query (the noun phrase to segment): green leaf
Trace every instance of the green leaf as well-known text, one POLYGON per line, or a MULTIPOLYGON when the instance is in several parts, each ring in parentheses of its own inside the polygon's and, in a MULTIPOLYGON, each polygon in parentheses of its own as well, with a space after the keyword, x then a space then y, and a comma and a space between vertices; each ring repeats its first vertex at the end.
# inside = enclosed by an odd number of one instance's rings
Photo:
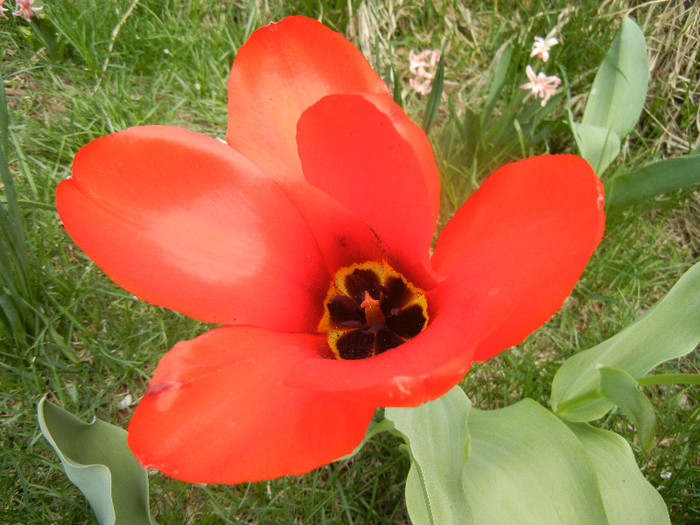
POLYGON ((8 168, 9 142, 9 119, 2 75, 0 72, 0 175, 5 203, 0 203, 0 322, 8 327, 16 343, 21 347, 27 346, 27 336, 33 334, 36 320, 30 271, 31 267, 26 243, 24 221, 13 177, 8 168))
POLYGON ((594 170, 600 176, 606 170, 619 154, 620 150, 620 138, 613 130, 602 127, 575 122, 571 122, 573 133, 581 155, 587 160, 594 170))
POLYGON ((401 93, 403 85, 392 64, 391 69, 391 76, 393 76, 393 89, 392 98, 396 104, 403 108, 404 104, 401 93))
POLYGON ((463 390, 458 385, 442 397, 414 408, 385 408, 385 418, 393 422, 395 428, 406 442, 411 458, 411 465, 407 479, 405 492, 408 511, 413 525, 461 525, 471 523, 470 510, 466 503, 462 482, 469 444, 469 434, 467 423, 470 403, 463 390))
POLYGON ((423 131, 427 134, 434 124, 438 109, 440 104, 444 83, 444 51, 440 57, 437 67, 435 77, 433 81, 430 93, 427 101, 425 113, 422 126, 423 131))
POLYGON ((700 374, 685 374, 681 373, 675 374, 665 374, 649 375, 639 379, 637 383, 641 386, 645 386, 667 384, 698 385, 700 385, 700 374))
POLYGON ((481 115, 480 124, 485 125, 489 120, 494 107, 503 89, 511 62, 513 49, 509 43, 504 43, 497 51, 489 68, 491 72, 489 84, 489 88, 488 97, 481 115))
POLYGON ((639 203, 661 194, 700 183, 700 155, 692 154, 681 157, 659 161, 630 172, 613 177, 604 184, 605 188, 606 209, 614 209, 639 203))
POLYGON ((645 453, 649 452, 653 443, 654 428, 656 423, 655 411, 650 401, 639 389, 639 384, 632 376, 621 370, 611 367, 602 367, 599 371, 601 378, 601 385, 600 390, 602 395, 619 407, 623 414, 630 418, 637 429, 640 446, 645 453))
POLYGON ((615 367, 638 379, 642 377, 659 364, 665 361, 682 356, 694 350, 700 339, 700 263, 697 263, 683 275, 666 296, 659 301, 645 314, 628 327, 611 338, 592 348, 577 354, 565 361, 554 377, 551 398, 552 407, 557 414, 571 421, 590 421, 601 417, 616 405, 602 396, 600 388, 600 378, 599 367, 604 366, 615 367))
POLYGON ((565 424, 549 411, 532 400, 526 399, 504 409, 489 411, 472 409, 469 414, 469 430, 471 434, 471 448, 464 481, 467 498, 475 524, 510 524, 531 525, 554 524, 599 525, 608 523, 594 469, 582 444, 565 424))
POLYGON ((9 120, 7 102, 5 92, 2 70, 0 68, 0 147, 6 154, 9 150, 9 120))
POLYGON ((613 432, 595 428, 585 423, 569 423, 568 425, 585 448, 595 471, 601 495, 609 522, 613 524, 662 525, 670 523, 667 509, 661 496, 644 477, 636 464, 632 450, 625 439, 613 432))
POLYGON ((38 418, 41 432, 59 456, 68 478, 78 487, 88 500, 95 513, 100 524, 128 525, 151 524, 155 523, 149 515, 147 473, 140 465, 127 446, 125 430, 97 419, 88 424, 42 398, 38 405, 38 418))
POLYGON ((582 123, 612 130, 623 140, 635 127, 642 111, 648 88, 648 66, 646 45, 643 33, 632 19, 625 17, 600 68, 597 73, 583 114, 582 123))

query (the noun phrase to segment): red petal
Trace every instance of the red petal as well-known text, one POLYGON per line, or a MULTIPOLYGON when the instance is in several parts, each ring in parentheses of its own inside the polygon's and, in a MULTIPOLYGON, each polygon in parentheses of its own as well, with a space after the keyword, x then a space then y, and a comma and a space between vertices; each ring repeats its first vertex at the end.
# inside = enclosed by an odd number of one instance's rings
POLYGON ((369 225, 381 241, 386 257, 395 268, 408 276, 419 286, 425 286, 419 277, 429 268, 429 252, 439 211, 439 176, 427 138, 395 104, 385 104, 382 112, 372 101, 386 102, 381 98, 358 95, 329 95, 303 113, 298 126, 297 139, 304 175, 309 182, 322 189, 348 208, 369 225), (405 129, 415 128, 412 143, 405 140, 397 130, 398 125, 405 129), (424 156, 423 162, 419 161, 419 155, 424 156))
POLYGON ((296 144, 297 123, 303 111, 324 96, 332 93, 365 92, 379 94, 391 101, 389 90, 360 52, 342 36, 312 19, 297 16, 288 18, 255 31, 237 53, 229 79, 227 142, 249 159, 265 173, 285 185, 288 193, 304 216, 318 241, 328 271, 332 276, 338 268, 359 260, 377 260, 381 258, 381 250, 369 228, 325 193, 308 185, 302 174, 296 144))
POLYGON ((602 185, 589 165, 581 158, 571 155, 554 155, 530 158, 504 166, 486 180, 450 221, 439 236, 432 260, 436 271, 449 277, 434 292, 445 311, 452 312, 457 320, 461 301, 467 297, 484 296, 499 305, 501 321, 495 331, 481 342, 474 355, 475 360, 484 360, 521 341, 531 332, 543 324, 559 309, 579 278, 603 234, 604 221, 602 185))
POLYGON ((495 316, 494 304, 484 297, 475 296, 462 303, 459 308, 444 312, 439 297, 434 300, 428 295, 431 319, 427 328, 414 338, 400 346, 368 359, 343 361, 310 356, 291 371, 287 379, 288 384, 333 394, 362 403, 372 403, 379 406, 415 406, 443 395, 462 379, 470 367, 473 352, 482 338, 491 333, 500 318, 495 316), (455 322, 455 310, 459 315, 459 320, 455 322))
POLYGON ((74 160, 72 178, 61 183, 57 192, 58 211, 66 228, 79 246, 120 285, 143 299, 205 321, 224 323, 247 324, 280 330, 314 331, 322 313, 322 303, 330 277, 326 273, 315 242, 304 221, 283 191, 245 159, 219 141, 177 128, 149 126, 129 129, 92 142, 79 151, 74 160))
POLYGON ((242 153, 265 173, 285 185, 287 192, 306 219, 316 238, 329 274, 358 259, 376 260, 381 258, 381 250, 369 228, 325 193, 308 185, 302 174, 296 144, 297 122, 303 111, 327 94, 359 91, 383 94, 387 99, 391 98, 386 86, 359 51, 342 36, 312 19, 295 16, 256 30, 238 51, 231 70, 228 102, 229 120, 226 139, 233 148, 242 153))
POLYGON ((311 357, 288 376, 288 383, 383 406, 411 406, 436 398, 458 383, 468 370, 472 357, 484 359, 521 340, 557 310, 574 285, 602 235, 604 223, 602 188, 598 179, 584 160, 574 156, 563 155, 533 158, 506 166, 491 176, 460 210, 441 234, 433 259, 436 269, 449 277, 427 294, 430 318, 428 327, 411 341, 373 358, 355 361, 325 360, 311 357))
POLYGON ((190 341, 178 343, 160 362, 146 394, 137 408, 129 425, 128 444, 142 465, 156 468, 168 475, 189 482, 216 483, 236 483, 274 478, 290 474, 302 474, 351 452, 362 440, 375 408, 371 405, 337 399, 331 395, 285 386, 282 379, 297 363, 316 353, 319 344, 326 345, 318 336, 303 334, 283 334, 243 327, 222 327, 190 341))
POLYGON ((239 50, 234 61, 229 80, 227 141, 266 173, 280 180, 302 181, 295 140, 297 122, 303 111, 326 95, 336 93, 365 92, 381 94, 390 99, 389 90, 360 52, 342 36, 312 19, 295 16, 256 30, 239 50))

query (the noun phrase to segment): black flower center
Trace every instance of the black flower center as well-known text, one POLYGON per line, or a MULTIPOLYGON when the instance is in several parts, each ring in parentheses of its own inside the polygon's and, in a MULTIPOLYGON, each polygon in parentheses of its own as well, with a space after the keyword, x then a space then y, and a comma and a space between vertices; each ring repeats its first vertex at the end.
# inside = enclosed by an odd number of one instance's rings
POLYGON ((396 347, 414 337, 424 329, 428 321, 427 304, 424 293, 386 263, 368 262, 342 268, 337 272, 326 297, 324 315, 319 324, 319 332, 328 333, 329 347, 337 359, 362 359, 374 356, 396 347))

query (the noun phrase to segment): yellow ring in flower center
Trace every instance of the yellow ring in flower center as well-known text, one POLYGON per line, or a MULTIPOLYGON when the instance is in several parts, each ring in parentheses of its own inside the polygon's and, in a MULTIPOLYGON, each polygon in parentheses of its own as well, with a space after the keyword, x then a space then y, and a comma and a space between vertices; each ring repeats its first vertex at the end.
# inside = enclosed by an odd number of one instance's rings
POLYGON ((420 333, 427 325, 429 319, 425 294, 385 262, 365 262, 341 268, 335 275, 324 301, 324 314, 318 325, 319 333, 328 333, 328 344, 336 359, 362 359, 374 356, 402 344, 420 333))

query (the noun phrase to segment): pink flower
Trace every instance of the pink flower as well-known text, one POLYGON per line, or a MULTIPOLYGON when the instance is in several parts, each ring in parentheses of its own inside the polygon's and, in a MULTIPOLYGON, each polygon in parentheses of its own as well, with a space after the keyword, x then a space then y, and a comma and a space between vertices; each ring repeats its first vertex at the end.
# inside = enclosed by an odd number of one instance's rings
POLYGON ((6 10, 7 11, 9 10, 3 6, 5 0, 0 0, 0 16, 1 16, 6 19, 8 19, 8 18, 5 14, 6 10))
POLYGON ((428 49, 416 54, 413 50, 409 51, 409 59, 410 63, 409 68, 411 74, 421 77, 429 77, 431 80, 433 77, 432 73, 427 71, 436 65, 440 57, 440 52, 438 51, 428 49))
POLYGON ((13 12, 13 16, 23 16, 26 20, 30 20, 34 16, 34 13, 44 8, 43 6, 35 7, 33 4, 34 0, 16 0, 16 7, 17 11, 13 12))
POLYGON ((530 81, 520 86, 521 89, 530 89, 533 97, 538 97, 542 99, 541 106, 544 107, 550 98, 556 94, 556 87, 561 84, 561 80, 556 76, 547 76, 541 71, 537 76, 529 64, 526 68, 526 73, 530 81))
POLYGON ((422 80, 418 77, 414 77, 409 80, 409 84, 412 89, 423 95, 426 95, 430 93, 432 79, 426 78, 422 80))
POLYGON ((435 50, 428 49, 416 54, 413 50, 409 51, 409 71, 414 77, 409 80, 410 87, 421 94, 425 95, 429 93, 431 83, 434 78, 434 69, 440 57, 440 52, 435 50))
POLYGON ((536 56, 544 62, 547 62, 549 58, 549 52, 551 48, 558 43, 557 39, 548 35, 548 36, 544 38, 537 36, 535 37, 535 41, 532 47, 531 56, 532 57, 536 56))

